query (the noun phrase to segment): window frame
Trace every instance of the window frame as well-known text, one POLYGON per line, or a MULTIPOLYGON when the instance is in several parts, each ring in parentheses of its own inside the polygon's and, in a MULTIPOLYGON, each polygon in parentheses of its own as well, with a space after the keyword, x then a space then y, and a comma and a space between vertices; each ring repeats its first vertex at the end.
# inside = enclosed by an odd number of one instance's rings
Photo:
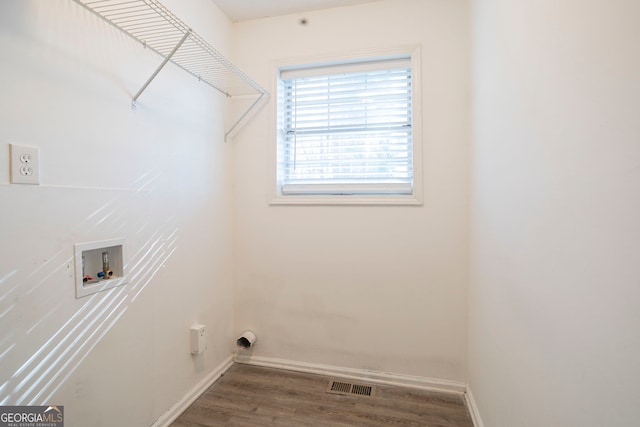
POLYGON ((281 168, 284 163, 282 151, 278 149, 282 142, 279 134, 278 117, 279 102, 283 102, 277 94, 273 99, 272 106, 271 133, 273 141, 270 159, 271 179, 270 178, 271 196, 270 204, 313 204, 334 205, 345 204, 422 205, 422 140, 421 69, 420 46, 413 45, 386 49, 379 49, 322 56, 318 56, 277 61, 272 64, 273 75, 272 82, 272 93, 280 94, 278 87, 281 83, 281 72, 298 69, 355 64, 402 58, 410 58, 411 67, 412 101, 412 136, 413 190, 411 194, 325 194, 321 192, 317 194, 283 194, 280 178, 282 174, 281 168))

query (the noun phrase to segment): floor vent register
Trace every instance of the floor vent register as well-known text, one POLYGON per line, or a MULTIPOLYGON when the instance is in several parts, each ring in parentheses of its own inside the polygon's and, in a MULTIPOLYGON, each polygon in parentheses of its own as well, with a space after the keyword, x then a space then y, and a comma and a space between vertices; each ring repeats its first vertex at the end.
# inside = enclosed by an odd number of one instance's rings
POLYGON ((327 393, 343 395, 354 395, 361 396, 370 397, 374 395, 375 390, 374 386, 367 385, 361 384, 357 384, 340 381, 332 380, 329 384, 326 390, 327 393))

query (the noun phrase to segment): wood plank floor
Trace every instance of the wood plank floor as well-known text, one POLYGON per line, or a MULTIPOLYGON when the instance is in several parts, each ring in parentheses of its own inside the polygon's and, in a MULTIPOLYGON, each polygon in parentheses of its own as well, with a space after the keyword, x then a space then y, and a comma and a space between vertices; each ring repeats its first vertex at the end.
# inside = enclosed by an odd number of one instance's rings
POLYGON ((239 364, 235 364, 212 386, 187 409, 171 426, 176 427, 229 426, 422 426, 433 427, 474 427, 461 395, 431 392, 413 389, 379 385, 375 385, 375 395, 370 397, 350 395, 346 396, 325 393, 330 380, 350 381, 331 377, 239 364))

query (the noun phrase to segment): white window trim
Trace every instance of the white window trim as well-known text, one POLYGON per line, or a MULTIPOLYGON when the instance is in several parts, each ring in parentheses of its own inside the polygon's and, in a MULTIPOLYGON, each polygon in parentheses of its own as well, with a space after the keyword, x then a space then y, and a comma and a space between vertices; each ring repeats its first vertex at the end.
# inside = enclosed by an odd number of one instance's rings
POLYGON ((412 71, 412 103, 413 161, 413 193, 405 195, 365 194, 352 195, 320 194, 308 195, 282 194, 282 183, 278 182, 278 166, 283 163, 278 158, 278 131, 277 127, 278 101, 277 96, 271 98, 270 139, 271 143, 269 160, 270 180, 270 205, 423 205, 422 168, 422 122, 421 57, 420 46, 413 45, 384 49, 375 49, 341 53, 341 54, 294 58, 272 62, 271 93, 278 94, 277 87, 281 69, 294 69, 297 65, 301 68, 312 66, 347 64, 351 62, 381 59, 391 59, 410 56, 412 71))

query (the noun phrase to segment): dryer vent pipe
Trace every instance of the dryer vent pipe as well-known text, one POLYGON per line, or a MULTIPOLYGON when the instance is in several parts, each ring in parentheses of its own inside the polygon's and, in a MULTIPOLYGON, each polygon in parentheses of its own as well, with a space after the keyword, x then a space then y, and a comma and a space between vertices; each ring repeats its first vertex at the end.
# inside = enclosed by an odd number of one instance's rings
POLYGON ((241 336, 237 339, 237 346, 245 349, 249 349, 252 345, 254 345, 257 340, 256 336, 253 332, 248 330, 248 331, 243 332, 241 336))

